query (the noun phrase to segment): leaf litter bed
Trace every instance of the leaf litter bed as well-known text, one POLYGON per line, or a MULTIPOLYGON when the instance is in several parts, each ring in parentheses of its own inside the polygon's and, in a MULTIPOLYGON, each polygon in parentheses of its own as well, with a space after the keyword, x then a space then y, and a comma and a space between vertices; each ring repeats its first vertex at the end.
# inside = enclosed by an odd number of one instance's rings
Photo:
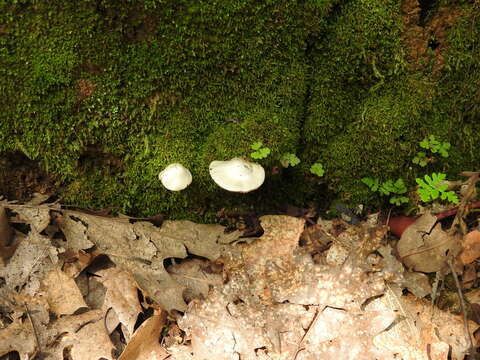
POLYGON ((267 215, 259 219, 264 235, 253 237, 252 225, 244 231, 228 231, 221 225, 198 224, 188 221, 165 221, 161 223, 123 216, 114 217, 67 209, 56 203, 46 203, 46 197, 38 196, 26 204, 4 201, 0 203, 0 359, 122 359, 416 359, 462 359, 475 356, 477 323, 462 315, 476 313, 465 310, 456 314, 432 304, 440 291, 438 283, 424 273, 436 273, 436 281, 453 269, 461 276, 463 291, 461 307, 475 310, 480 302, 480 294, 475 287, 476 277, 475 263, 480 256, 480 237, 475 229, 463 237, 444 230, 428 212, 406 230, 397 244, 389 235, 388 229, 374 214, 354 226, 340 219, 318 221, 285 215, 267 215))

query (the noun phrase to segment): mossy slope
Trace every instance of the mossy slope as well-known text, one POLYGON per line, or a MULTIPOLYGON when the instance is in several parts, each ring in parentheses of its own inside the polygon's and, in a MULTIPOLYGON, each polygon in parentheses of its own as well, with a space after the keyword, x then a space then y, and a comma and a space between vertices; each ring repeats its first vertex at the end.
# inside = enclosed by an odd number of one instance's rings
POLYGON ((479 43, 479 24, 472 12, 475 4, 464 2, 461 15, 451 29, 444 67, 434 75, 428 67, 413 70, 406 58, 400 1, 363 0, 345 1, 256 1, 252 0, 198 1, 84 1, 78 2, 52 1, 0 1, 0 118, 0 151, 21 151, 29 157, 40 161, 43 167, 65 185, 64 201, 90 207, 118 206, 121 211, 133 214, 166 213, 173 217, 207 217, 222 206, 244 206, 261 201, 272 203, 295 199, 318 198, 318 184, 303 181, 309 164, 320 159, 327 169, 324 183, 346 200, 366 201, 368 196, 358 180, 363 176, 397 177, 408 172, 416 144, 427 134, 434 134, 453 143, 452 156, 443 166, 452 172, 474 166, 479 157, 474 134, 478 134, 479 43), (216 187, 208 177, 208 165, 211 160, 249 155, 250 144, 260 140, 273 151, 264 163, 269 171, 281 154, 288 152, 296 153, 303 159, 303 167, 293 172, 270 176, 263 190, 247 196, 226 193, 216 187), (170 193, 162 188, 157 178, 158 172, 171 162, 183 162, 194 174, 194 183, 183 193, 170 193))
MULTIPOLYGON (((480 131, 479 106, 479 65, 480 45, 478 10, 472 3, 466 1, 462 7, 453 6, 460 15, 446 30, 448 34, 442 45, 442 53, 428 48, 434 41, 414 39, 413 43, 430 56, 430 63, 412 64, 407 55, 411 50, 405 39, 405 14, 399 1, 359 0, 349 2, 330 18, 325 28, 326 37, 319 40, 311 56, 313 75, 308 115, 304 127, 306 150, 303 155, 304 159, 315 157, 323 160, 327 169, 325 181, 333 191, 339 192, 344 200, 349 200, 353 203, 372 203, 372 196, 366 186, 359 181, 363 176, 378 177, 383 180, 402 177, 414 184, 414 177, 429 171, 446 171, 452 177, 466 169, 480 169, 480 151, 472 135, 480 131), (416 168, 411 161, 419 149, 418 144, 424 137, 432 134, 453 145, 449 158, 425 169, 416 168), (439 60, 444 62, 438 67, 439 60)), ((424 21, 433 23, 432 14, 424 21)), ((420 33, 421 29, 418 25, 416 31, 420 33)))

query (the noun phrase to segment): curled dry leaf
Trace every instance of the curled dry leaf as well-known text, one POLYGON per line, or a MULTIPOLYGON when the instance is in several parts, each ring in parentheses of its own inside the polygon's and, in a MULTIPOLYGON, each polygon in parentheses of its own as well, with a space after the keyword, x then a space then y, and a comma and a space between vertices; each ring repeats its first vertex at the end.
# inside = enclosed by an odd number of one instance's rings
POLYGON ((466 265, 471 263, 480 257, 480 231, 474 230, 465 235, 463 239, 462 246, 463 244, 463 250, 459 256, 459 260, 460 260, 462 264, 466 265))
POLYGON ((159 341, 162 329, 165 327, 165 323, 166 317, 164 312, 159 315, 154 315, 143 322, 139 328, 134 332, 130 341, 120 356, 118 360, 163 360, 170 356, 160 345, 159 341))
POLYGON ((426 213, 419 218, 403 232, 402 236, 397 244, 397 250, 402 261, 408 268, 423 272, 435 272, 441 270, 445 265, 448 256, 455 256, 458 252, 460 248, 460 242, 457 235, 451 235, 441 229, 441 223, 437 223, 437 218, 430 213, 426 213))
POLYGON ((79 309, 87 306, 77 285, 73 279, 67 276, 64 272, 57 268, 46 274, 42 281, 43 288, 51 311, 58 316, 72 314, 79 309))
POLYGON ((128 340, 133 333, 134 326, 138 315, 141 311, 140 303, 138 298, 137 287, 134 279, 129 273, 117 268, 104 269, 96 272, 99 277, 97 279, 106 289, 103 306, 104 312, 110 309, 115 313, 117 321, 106 328, 110 334, 120 322, 126 327, 127 333, 123 335, 128 340))
MULTIPOLYGON (((451 314, 432 306, 429 301, 416 299, 412 296, 400 296, 395 293, 401 294, 401 290, 388 287, 386 292, 381 300, 386 306, 397 314, 397 319, 389 328, 377 335, 374 339, 374 344, 378 347, 400 354, 403 360, 428 360, 432 359, 445 360, 449 359, 448 355, 451 353, 451 359, 461 360, 469 349, 469 342, 466 337, 463 320, 460 316, 451 314), (433 359, 428 351, 430 347, 438 356, 433 359)), ((469 330, 472 334, 479 326, 469 320, 469 330)))

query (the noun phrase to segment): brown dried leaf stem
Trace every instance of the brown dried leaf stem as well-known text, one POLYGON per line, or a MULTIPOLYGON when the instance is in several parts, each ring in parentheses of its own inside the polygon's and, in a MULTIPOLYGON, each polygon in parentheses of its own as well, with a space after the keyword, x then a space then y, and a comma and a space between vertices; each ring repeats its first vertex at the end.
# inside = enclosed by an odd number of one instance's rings
POLYGON ((450 258, 446 261, 449 267, 455 282, 457 289, 457 294, 459 298, 463 317, 464 326, 464 330, 466 334, 467 340, 470 346, 470 351, 474 350, 473 340, 472 339, 471 332, 469 331, 468 320, 466 310, 465 301, 462 292, 460 284, 456 273, 452 263, 452 260, 450 258))

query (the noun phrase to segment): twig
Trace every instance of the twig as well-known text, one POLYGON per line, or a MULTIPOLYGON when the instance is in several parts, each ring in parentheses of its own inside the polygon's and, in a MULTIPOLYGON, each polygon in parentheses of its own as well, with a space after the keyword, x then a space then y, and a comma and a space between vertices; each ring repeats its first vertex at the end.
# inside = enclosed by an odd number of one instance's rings
POLYGON ((469 341, 470 349, 471 352, 474 348, 471 332, 469 330, 467 315, 466 310, 465 302, 460 285, 458 278, 452 263, 451 258, 449 258, 448 260, 447 258, 447 263, 452 273, 457 289, 457 294, 459 298, 462 312, 463 316, 464 328, 465 333, 466 331, 467 341, 468 343, 469 341))
POLYGON ((296 360, 298 353, 305 349, 302 346, 305 340, 306 340, 310 333, 312 328, 314 328, 316 323, 318 320, 320 314, 326 307, 325 305, 321 311, 318 307, 317 307, 315 315, 313 319, 297 346, 297 348, 293 357, 293 360, 296 360))
MULTIPOLYGON (((24 301, 24 305, 27 315, 32 326, 33 331, 35 338, 37 346, 37 350, 36 353, 42 352, 41 351, 41 347, 37 331, 32 318, 30 312, 26 303, 24 301)), ((34 356, 32 358, 36 356, 34 354, 34 356)))
POLYGON ((468 212, 468 204, 471 199, 476 196, 476 183, 480 181, 480 172, 464 172, 459 175, 464 176, 470 176, 464 183, 467 187, 464 194, 453 222, 449 230, 448 229, 449 233, 453 233, 457 231, 457 225, 464 236, 467 232, 466 224, 464 223, 463 218, 468 212))

